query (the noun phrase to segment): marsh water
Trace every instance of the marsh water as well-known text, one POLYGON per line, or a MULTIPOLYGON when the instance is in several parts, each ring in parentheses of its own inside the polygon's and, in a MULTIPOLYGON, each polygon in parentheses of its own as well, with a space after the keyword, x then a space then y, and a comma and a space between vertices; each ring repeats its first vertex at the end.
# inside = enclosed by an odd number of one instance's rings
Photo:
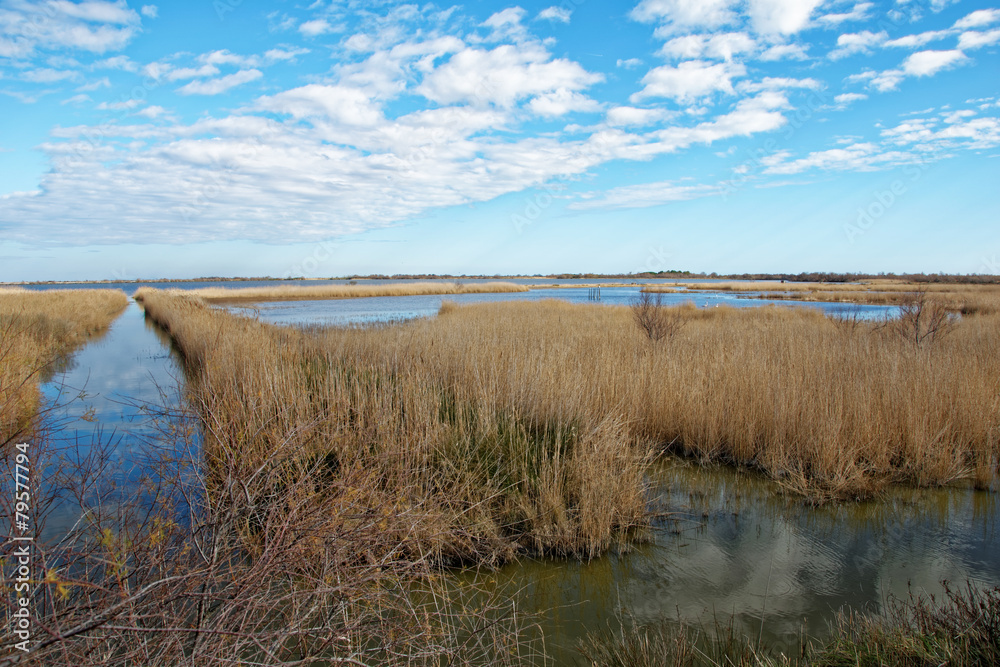
MULTIPOLYGON (((605 305, 629 305, 639 296, 639 285, 623 285, 618 281, 609 281, 596 292, 590 285, 601 285, 601 281, 580 280, 542 281, 521 279, 510 281, 532 287, 529 292, 406 296, 400 297, 378 297, 337 300, 310 300, 286 302, 265 302, 246 307, 230 307, 231 311, 257 317, 268 322, 298 325, 340 325, 396 321, 435 315, 445 300, 460 304, 517 300, 531 300, 558 299, 572 303, 599 303, 605 305)), ((894 308, 848 304, 759 299, 755 293, 740 295, 729 292, 714 292, 701 289, 660 294, 663 304, 671 305, 689 302, 700 308, 721 306, 740 307, 757 307, 770 304, 816 308, 832 314, 855 315, 871 318, 894 312, 894 308)))
MULTIPOLYGON (((452 573, 454 583, 516 592, 520 610, 534 616, 546 649, 557 665, 578 662, 575 646, 585 634, 629 623, 686 622, 712 629, 717 622, 791 654, 802 636, 825 637, 842 608, 881 613, 890 598, 918 594, 941 594, 943 581, 1000 585, 1000 504, 995 493, 959 488, 928 490, 896 489, 880 501, 813 507, 786 495, 758 475, 725 467, 705 467, 673 459, 659 462, 649 471, 650 505, 659 513, 647 542, 626 551, 586 561, 525 559, 491 572, 459 571, 452 573)), ((146 405, 169 405, 177 401, 184 377, 166 336, 144 318, 141 309, 133 302, 105 334, 78 351, 42 389, 50 400, 63 403, 54 416, 63 444, 83 455, 95 440, 110 444, 111 457, 117 457, 120 484, 125 488, 147 442, 156 438, 146 405)), ((350 324, 434 315, 442 297, 380 297, 372 299, 262 304, 252 312, 263 320, 300 324, 350 324)), ((588 288, 568 286, 537 289, 521 294, 452 295, 445 298, 461 302, 522 298, 588 301, 588 288)), ((767 302, 701 291, 691 295, 666 294, 667 300, 692 300, 702 308, 722 304, 750 307, 767 302)), ((637 287, 602 287, 601 304, 627 303, 637 295, 637 287)), ((69 506, 53 515, 45 529, 48 536, 57 536, 78 518, 69 506)), ((867 317, 880 317, 892 311, 871 306, 857 310, 867 317)), ((808 304, 835 313, 840 305, 808 304)))

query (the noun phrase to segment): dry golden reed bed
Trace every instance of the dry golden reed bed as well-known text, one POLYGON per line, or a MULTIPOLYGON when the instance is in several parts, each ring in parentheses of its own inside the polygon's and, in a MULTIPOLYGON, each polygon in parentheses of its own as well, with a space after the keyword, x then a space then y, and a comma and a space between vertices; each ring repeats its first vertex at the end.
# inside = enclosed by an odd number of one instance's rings
POLYGON ((119 290, 56 290, 34 291, 19 289, 0 289, 0 447, 26 433, 38 406, 38 383, 41 373, 56 359, 87 341, 89 337, 106 329, 128 304, 128 297, 119 290))
POLYGON ((573 544, 599 526, 590 550, 606 545, 616 526, 632 525, 639 514, 642 461, 651 447, 752 466, 815 498, 864 496, 894 482, 929 486, 967 478, 982 486, 994 480, 1000 452, 1000 316, 969 315, 919 344, 902 326, 834 320, 815 310, 778 308, 700 310, 688 305, 669 310, 682 323, 679 332, 653 345, 635 326, 629 308, 576 305, 555 301, 443 306, 439 317, 391 327, 322 330, 308 334, 211 311, 195 300, 148 291, 141 295, 151 316, 169 329, 199 374, 198 393, 220 446, 239 446, 243 452, 267 449, 293 432, 312 453, 389 451, 396 467, 378 474, 402 486, 417 478, 424 487, 456 485, 468 491, 482 482, 489 489, 458 504, 477 516, 491 497, 503 511, 475 518, 476 527, 492 525, 476 539, 500 538, 513 524, 530 529, 536 548, 574 551, 573 544), (522 493, 512 505, 507 494, 512 487, 522 493))
POLYGON ((213 287, 188 290, 174 290, 198 297, 210 302, 282 301, 336 299, 388 296, 442 295, 477 293, 524 292, 529 288, 514 283, 498 282, 462 284, 450 282, 420 282, 416 283, 393 283, 381 285, 320 285, 300 286, 294 285, 270 287, 228 288, 213 287))
POLYGON ((351 507, 388 507, 381 525, 412 553, 447 561, 500 561, 522 552, 586 555, 599 553, 645 519, 643 472, 649 449, 629 438, 624 422, 616 415, 584 420, 568 411, 552 414, 518 401, 459 357, 474 365, 491 354, 489 340, 507 326, 497 318, 472 318, 482 329, 465 332, 466 315, 392 328, 330 330, 312 333, 264 324, 220 311, 191 296, 144 289, 136 294, 150 317, 170 333, 185 358, 191 395, 206 426, 206 453, 216 469, 237 480, 279 451, 291 472, 319 464, 333 480, 350 480, 325 493, 331 521, 340 521, 351 507), (432 323, 449 323, 446 333, 432 323))

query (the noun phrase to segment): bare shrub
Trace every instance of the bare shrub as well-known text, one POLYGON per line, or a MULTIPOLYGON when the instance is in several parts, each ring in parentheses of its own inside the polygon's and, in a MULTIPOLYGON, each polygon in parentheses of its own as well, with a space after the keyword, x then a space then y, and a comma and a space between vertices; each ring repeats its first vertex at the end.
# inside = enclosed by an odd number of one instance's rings
POLYGON ((677 309, 666 308, 663 304, 662 292, 653 294, 643 290, 631 306, 633 318, 637 325, 654 344, 665 338, 671 338, 679 332, 687 322, 677 309))
POLYGON ((924 290, 905 295, 899 305, 900 311, 899 317, 888 322, 888 329, 900 337, 917 345, 930 344, 942 338, 953 330, 956 318, 943 303, 934 299, 924 290))

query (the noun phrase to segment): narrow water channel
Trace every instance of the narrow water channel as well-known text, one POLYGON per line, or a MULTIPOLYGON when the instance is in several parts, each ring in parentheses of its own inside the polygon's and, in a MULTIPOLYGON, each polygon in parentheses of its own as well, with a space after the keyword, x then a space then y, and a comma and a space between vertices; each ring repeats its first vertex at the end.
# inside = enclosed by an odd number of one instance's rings
MULTIPOLYGON (((108 455, 103 469, 104 483, 119 483, 123 493, 129 493, 129 480, 137 474, 146 446, 158 435, 152 424, 149 406, 169 407, 177 403, 183 376, 179 360, 172 351, 169 338, 153 324, 146 321, 142 309, 131 301, 127 308, 112 324, 109 330, 73 354, 41 387, 46 402, 53 407, 47 416, 52 450, 74 465, 95 454, 95 448, 108 455)), ((79 506, 65 498, 49 515, 40 537, 44 540, 61 537, 80 518, 79 506)))

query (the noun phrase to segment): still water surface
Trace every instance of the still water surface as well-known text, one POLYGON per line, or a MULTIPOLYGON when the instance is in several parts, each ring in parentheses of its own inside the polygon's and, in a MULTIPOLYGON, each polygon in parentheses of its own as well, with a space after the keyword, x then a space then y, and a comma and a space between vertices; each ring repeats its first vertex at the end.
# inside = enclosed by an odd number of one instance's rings
POLYGON ((996 494, 955 489, 933 490, 894 489, 883 501, 815 507, 779 494, 774 485, 754 474, 719 466, 702 467, 675 459, 660 462, 651 473, 652 491, 659 507, 671 514, 656 524, 650 542, 624 554, 608 556, 588 562, 541 560, 522 561, 488 575, 464 573, 458 577, 521 594, 525 608, 540 612, 546 647, 560 665, 579 661, 575 648, 586 633, 620 626, 619 622, 646 624, 682 621, 712 631, 731 622, 745 636, 762 639, 765 645, 795 655, 802 637, 827 638, 839 611, 847 608, 872 613, 882 613, 890 596, 905 600, 909 594, 941 594, 943 581, 1000 585, 1000 516, 996 494))
MULTIPOLYGON (((280 302, 264 302, 248 307, 230 307, 230 311, 258 317, 266 322, 300 325, 343 325, 361 323, 387 322, 435 316, 444 300, 461 304, 518 300, 537 301, 547 299, 559 299, 573 303, 597 303, 605 305, 630 305, 641 294, 639 285, 601 287, 599 301, 592 300, 592 289, 585 287, 573 287, 569 281, 560 281, 561 287, 535 287, 528 292, 440 295, 430 295, 280 302)), ((707 292, 700 290, 682 293, 661 293, 663 304, 670 305, 690 302, 701 308, 721 306, 740 307, 756 307, 772 304, 815 308, 831 314, 857 314, 861 317, 876 318, 896 313, 896 308, 892 307, 833 303, 823 303, 760 299, 720 292, 707 292)))
MULTIPOLYGON (((491 573, 453 572, 457 585, 472 579, 519 592, 525 610, 538 613, 546 647, 560 665, 576 661, 575 645, 586 632, 614 626, 622 615, 642 624, 680 619, 712 627, 714 617, 727 624, 731 616, 745 633, 793 652, 801 632, 817 638, 826 635, 838 611, 844 608, 881 612, 888 596, 941 591, 941 580, 1000 585, 1000 525, 997 494, 955 488, 929 491, 898 489, 879 502, 813 508, 778 493, 773 484, 753 474, 722 467, 701 467, 670 459, 656 465, 650 472, 651 502, 668 516, 656 522, 650 542, 631 551, 585 562, 558 560, 523 560, 491 573)), ((168 339, 132 303, 106 334, 76 353, 65 369, 42 388, 51 400, 84 389, 84 398, 68 402, 56 415, 65 425, 60 437, 85 447, 96 438, 112 443, 122 465, 122 483, 128 486, 128 462, 154 434, 142 404, 167 405, 177 401, 183 376, 168 339)), ((262 304, 256 312, 263 319, 282 322, 347 324, 434 315, 442 298, 430 296, 262 304)), ((588 289, 570 287, 500 295, 457 295, 445 297, 460 302, 553 298, 587 302, 588 289)), ((735 298, 732 294, 700 293, 692 295, 664 295, 669 300, 693 300, 698 306, 729 305, 748 308, 764 302, 735 298)), ((602 288, 602 304, 627 303, 638 294, 635 287, 602 288)), ((67 508, 45 527, 49 537, 66 530, 79 513, 67 508)), ((864 316, 883 316, 886 308, 862 308, 864 316)), ((839 304, 809 304, 828 311, 845 308, 839 304)))

